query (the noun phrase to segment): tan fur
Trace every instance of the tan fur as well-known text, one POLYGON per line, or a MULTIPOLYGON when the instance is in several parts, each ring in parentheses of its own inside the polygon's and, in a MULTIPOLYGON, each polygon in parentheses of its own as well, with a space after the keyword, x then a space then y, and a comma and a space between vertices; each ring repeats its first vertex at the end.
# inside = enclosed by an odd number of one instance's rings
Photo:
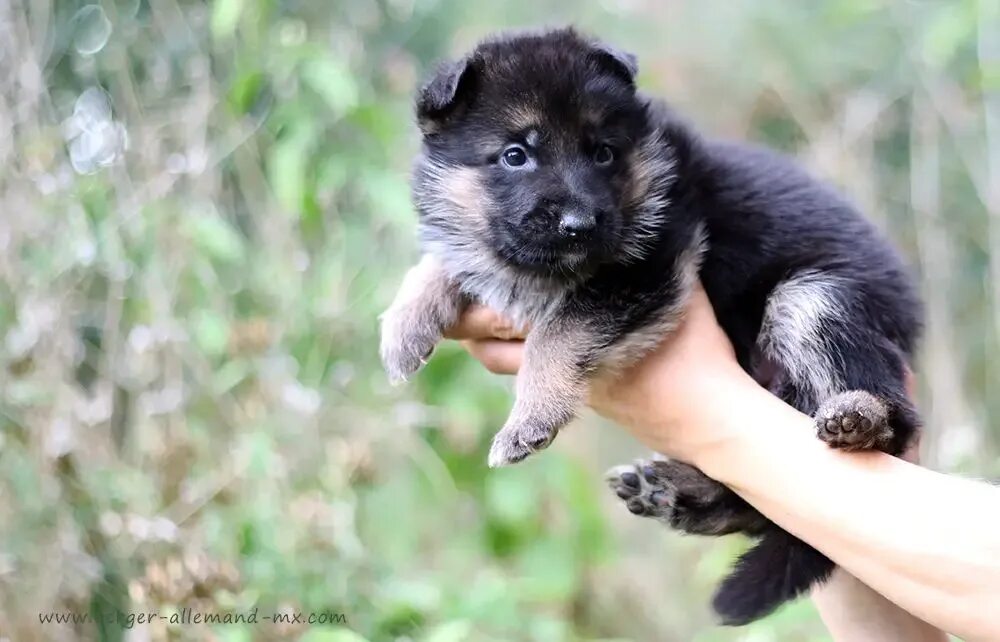
POLYGON ((629 222, 632 227, 629 239, 620 250, 627 260, 637 260, 643 258, 648 250, 648 246, 662 220, 663 213, 669 204, 668 189, 674 178, 675 160, 672 155, 665 153, 660 138, 660 132, 653 132, 638 144, 627 160, 630 168, 630 178, 622 199, 622 209, 630 218, 629 222))
MULTIPOLYGON (((597 355, 602 337, 600 332, 578 321, 555 317, 532 330, 526 341, 524 362, 518 375, 515 404, 504 426, 494 439, 489 456, 489 464, 493 467, 517 462, 534 452, 548 446, 562 427, 573 419, 584 401, 593 371, 581 370, 580 361, 597 355)), ((679 289, 675 304, 664 309, 658 321, 630 334, 599 356, 595 367, 612 376, 652 350, 679 322, 689 295, 696 282, 702 254, 705 248, 704 230, 697 229, 689 248, 678 256, 675 271, 679 289)))
POLYGON ((522 131, 537 127, 541 124, 542 120, 541 114, 531 106, 520 104, 515 104, 507 107, 504 111, 504 117, 512 131, 522 131))
POLYGON ((481 178, 477 170, 467 167, 455 167, 441 177, 441 193, 444 199, 454 207, 453 213, 464 218, 480 227, 485 224, 487 199, 486 192, 482 185, 481 178))
POLYGON ((517 379, 515 404, 504 426, 495 437, 489 455, 489 466, 494 467, 519 461, 528 455, 549 445, 561 427, 573 419, 586 394, 587 383, 577 364, 579 357, 593 351, 594 335, 584 327, 568 325, 561 320, 555 320, 549 324, 533 329, 526 340, 524 360, 517 379))
POLYGON ((427 119, 420 119, 418 122, 418 126, 421 132, 424 136, 436 134, 441 131, 442 127, 439 121, 427 119))
POLYGON ((581 121, 585 129, 600 130, 601 126, 603 123, 605 115, 603 110, 587 105, 581 115, 581 121))
POLYGON ((639 146, 632 150, 628 157, 627 161, 630 171, 631 179, 628 183, 623 202, 626 208, 634 208, 641 204, 648 196, 653 179, 662 171, 662 162, 656 156, 652 155, 646 146, 639 146))
POLYGON ((383 363, 393 384, 401 382, 421 367, 437 343, 441 340, 444 329, 455 323, 464 308, 465 302, 457 286, 442 270, 439 262, 430 255, 425 255, 418 264, 409 270, 393 302, 380 318, 382 326, 380 352, 383 363))

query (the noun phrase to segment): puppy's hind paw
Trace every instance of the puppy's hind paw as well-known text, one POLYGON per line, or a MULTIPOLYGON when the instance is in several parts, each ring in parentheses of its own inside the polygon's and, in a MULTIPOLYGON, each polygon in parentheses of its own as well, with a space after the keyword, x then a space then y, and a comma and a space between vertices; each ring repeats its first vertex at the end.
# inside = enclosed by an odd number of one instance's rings
POLYGON ((668 522, 672 511, 671 504, 676 500, 676 489, 668 481, 659 479, 654 462, 639 461, 634 465, 622 465, 614 467, 605 473, 605 479, 611 489, 633 514, 663 519, 668 522))
POLYGON ((606 473, 605 478, 610 488, 632 514, 656 519, 679 531, 691 534, 716 536, 739 531, 750 533, 758 532, 766 520, 730 490, 692 466, 676 461, 652 460, 639 460, 633 465, 616 466, 606 473))
POLYGON ((890 424, 887 404, 874 395, 865 391, 855 390, 841 393, 824 400, 815 414, 815 420, 818 437, 832 447, 845 450, 884 449, 894 435, 890 424))

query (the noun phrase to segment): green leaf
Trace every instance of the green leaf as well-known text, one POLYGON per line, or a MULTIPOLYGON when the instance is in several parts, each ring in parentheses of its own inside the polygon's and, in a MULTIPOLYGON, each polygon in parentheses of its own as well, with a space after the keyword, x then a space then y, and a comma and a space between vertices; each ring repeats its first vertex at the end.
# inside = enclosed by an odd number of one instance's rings
POLYGON ((989 61, 983 61, 980 66, 980 83, 981 89, 985 92, 996 92, 1000 91, 1000 63, 989 61))
POLYGON ((219 260, 233 262, 243 259, 244 255, 244 238, 229 223, 219 216, 213 213, 206 213, 199 215, 194 215, 186 220, 186 230, 194 243, 204 252, 211 257, 219 260))
POLYGON ((253 71, 239 76, 232 84, 228 96, 230 106, 236 113, 243 114, 250 112, 255 103, 259 98, 265 82, 265 77, 261 72, 253 71))
POLYGON ((535 486, 535 480, 520 470, 502 469, 497 471, 486 479, 486 503, 492 515, 505 523, 519 523, 533 518, 537 515, 539 495, 535 486))
POLYGON ((300 126, 284 137, 276 144, 270 156, 268 167, 271 186, 279 202, 287 211, 297 214, 302 214, 308 190, 307 185, 309 162, 310 155, 317 141, 315 128, 308 126, 300 126))
POLYGON ((466 620, 457 620, 443 623, 430 631, 424 639, 424 642, 460 642, 469 639, 472 631, 472 624, 466 620))
POLYGON ((400 174, 381 171, 369 171, 365 176, 368 197, 373 211, 377 211, 388 220, 398 225, 401 229, 414 228, 417 218, 413 212, 413 208, 410 198, 409 186, 400 174))
POLYGON ((517 594, 536 600, 547 601, 569 600, 579 584, 579 566, 573 549, 560 539, 538 539, 530 544, 522 553, 519 559, 521 575, 517 594))
POLYGON ((211 20, 211 29, 213 36, 217 39, 225 39, 230 37, 234 34, 245 5, 245 0, 216 0, 213 5, 213 10, 211 20))
POLYGON ((250 374, 250 367, 246 360, 240 359, 232 359, 223 364, 213 373, 212 380, 212 391, 214 395, 221 395, 227 393, 242 382, 250 374))
POLYGON ((350 630, 343 628, 333 628, 335 629, 314 627, 309 630, 300 638, 300 642, 369 642, 366 638, 350 630))
POLYGON ((209 309, 201 309, 192 318, 194 341, 205 354, 212 356, 218 356, 224 353, 228 343, 229 325, 226 319, 221 314, 209 309))
POLYGON ((252 642, 253 638, 252 633, 252 627, 248 626, 227 624, 229 625, 213 627, 213 632, 221 642, 252 642))
POLYGON ((359 89, 347 66, 338 61, 328 57, 318 57, 307 61, 302 67, 300 75, 304 83, 323 98, 336 116, 342 116, 357 106, 359 101, 359 89))
POLYGON ((936 12, 934 20, 928 22, 927 30, 924 35, 923 52, 926 59, 930 64, 943 68, 951 61, 962 46, 969 42, 976 28, 976 15, 973 7, 967 4, 946 3, 940 6, 936 12))

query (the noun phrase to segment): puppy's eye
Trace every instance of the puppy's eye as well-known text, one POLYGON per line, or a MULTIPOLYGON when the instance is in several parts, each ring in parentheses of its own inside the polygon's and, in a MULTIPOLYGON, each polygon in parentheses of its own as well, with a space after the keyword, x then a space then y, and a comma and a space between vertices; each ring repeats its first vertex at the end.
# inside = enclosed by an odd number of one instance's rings
POLYGON ((595 150, 593 159, 596 164, 602 166, 607 166, 613 161, 615 156, 614 151, 608 144, 601 144, 595 150))
POLYGON ((503 164, 508 167, 515 168, 523 166, 528 162, 528 155, 524 148, 518 145, 512 145, 503 151, 501 157, 503 164))

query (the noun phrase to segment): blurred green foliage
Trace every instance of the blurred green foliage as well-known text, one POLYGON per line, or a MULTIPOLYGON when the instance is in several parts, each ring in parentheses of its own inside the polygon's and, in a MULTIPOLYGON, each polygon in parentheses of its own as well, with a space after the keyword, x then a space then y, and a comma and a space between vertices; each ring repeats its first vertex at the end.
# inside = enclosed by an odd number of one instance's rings
POLYGON ((389 389, 376 361, 377 318, 417 251, 406 174, 417 143, 409 96, 429 65, 499 28, 573 22, 640 55, 642 87, 667 98, 710 133, 759 140, 788 151, 850 193, 900 243, 920 274, 931 321, 921 371, 929 427, 925 459, 937 467, 996 475, 1000 450, 999 335, 1000 312, 1000 12, 995 1, 739 1, 463 2, 459 0, 100 0, 15 0, 0 4, 0 586, 0 635, 11 639, 304 640, 308 642, 512 640, 819 640, 825 633, 806 600, 744 630, 716 629, 706 606, 710 592, 741 542, 684 539, 629 516, 603 490, 600 471, 641 451, 616 432, 587 419, 546 453, 510 470, 487 471, 484 451, 510 404, 509 385, 482 372, 453 346, 444 346, 409 388, 389 389), (39 612, 175 611, 185 606, 207 611, 282 610, 345 613, 346 627, 154 625, 138 637, 113 625, 39 625, 39 612))

